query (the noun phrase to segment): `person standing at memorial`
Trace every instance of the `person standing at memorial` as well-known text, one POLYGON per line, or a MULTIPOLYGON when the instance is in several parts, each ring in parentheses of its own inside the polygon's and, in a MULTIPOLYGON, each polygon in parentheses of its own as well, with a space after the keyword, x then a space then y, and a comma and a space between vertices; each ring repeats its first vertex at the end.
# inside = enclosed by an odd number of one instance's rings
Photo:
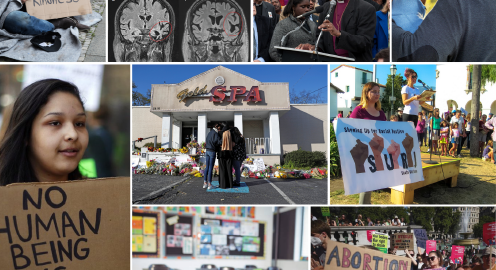
POLYGON ((233 160, 233 143, 230 129, 227 125, 227 123, 223 122, 223 127, 220 133, 222 138, 221 149, 219 153, 219 187, 223 189, 232 188, 233 186, 232 166, 233 160))
POLYGON ((220 126, 218 123, 212 129, 207 136, 206 141, 206 150, 205 154, 206 162, 206 167, 204 173, 204 183, 203 188, 213 189, 212 182, 213 170, 215 162, 216 156, 216 152, 218 152, 218 149, 221 142, 221 139, 218 133, 220 126))
POLYGON ((232 135, 234 143, 233 152, 233 165, 235 172, 236 178, 233 184, 233 186, 240 186, 241 181, 240 183, 241 174, 240 169, 243 161, 245 160, 246 156, 246 151, 245 140, 243 136, 237 127, 232 128, 232 135))
MULTIPOLYGON (((417 81, 418 76, 416 72, 412 69, 406 67, 404 75, 407 79, 407 85, 403 86, 401 92, 403 105, 405 105, 402 117, 402 121, 410 121, 414 123, 415 127, 417 126, 418 120, 419 106, 426 101, 419 101, 420 97, 420 93, 419 89, 415 88, 414 85, 417 81)), ((431 100, 429 98, 425 100, 431 100)))
POLYGON ((16 183, 31 182, 58 182, 83 179, 82 175, 79 170, 78 165, 83 156, 89 141, 88 132, 86 128, 86 113, 77 87, 70 83, 56 79, 46 79, 34 83, 26 87, 19 95, 14 104, 12 114, 3 140, 0 146, 0 186, 16 183))

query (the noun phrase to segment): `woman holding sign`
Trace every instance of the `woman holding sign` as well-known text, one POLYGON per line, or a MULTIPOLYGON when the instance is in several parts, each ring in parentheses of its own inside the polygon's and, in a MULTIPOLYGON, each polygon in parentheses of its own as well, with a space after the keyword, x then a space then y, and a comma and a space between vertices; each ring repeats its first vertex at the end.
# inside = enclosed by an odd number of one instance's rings
MULTIPOLYGON (((380 93, 380 89, 379 84, 373 82, 369 82, 364 85, 362 90, 361 101, 359 105, 354 109, 350 117, 350 118, 363 119, 383 121, 387 120, 385 113, 381 110, 380 93)), ((371 192, 361 192, 359 204, 371 204, 371 192)))
POLYGON ((77 87, 70 83, 55 79, 46 79, 34 83, 28 86, 21 92, 15 103, 5 136, 0 146, 0 187, 13 183, 32 182, 55 182, 82 179, 78 166, 88 145, 89 138, 86 126, 86 116, 83 104, 77 87))
MULTIPOLYGON (((406 68, 404 74, 408 81, 407 85, 403 86, 401 91, 402 97, 402 101, 405 106, 402 117, 402 121, 407 122, 405 121, 410 121, 414 123, 415 127, 417 127, 419 110, 419 105, 425 103, 425 101, 419 101, 420 97, 420 93, 419 89, 415 88, 414 85, 416 83, 418 76, 416 72, 412 69, 406 68)), ((430 100, 430 97, 426 99, 426 100, 430 100)))
POLYGON ((444 269, 443 266, 443 257, 440 251, 430 251, 429 253, 428 260, 430 263, 430 268, 428 269, 444 269))

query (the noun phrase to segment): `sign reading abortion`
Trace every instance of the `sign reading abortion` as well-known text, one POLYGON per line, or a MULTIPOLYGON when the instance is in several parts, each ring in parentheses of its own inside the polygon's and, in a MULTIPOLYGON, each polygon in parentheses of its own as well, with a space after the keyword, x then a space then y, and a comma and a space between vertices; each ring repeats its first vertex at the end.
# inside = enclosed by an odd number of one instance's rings
POLYGON ((496 222, 488 222, 490 223, 485 223, 483 226, 483 240, 486 245, 496 245, 496 222))
POLYGON ((360 119, 338 118, 335 124, 335 130, 341 162, 345 191, 345 195, 353 194, 422 181, 423 175, 420 149, 415 129, 412 123, 406 122, 397 122, 366 120, 360 119))
POLYGON ((466 247, 462 246, 453 245, 452 248, 451 255, 450 257, 451 263, 458 264, 463 264, 463 260, 465 248, 466 247))
POLYGON ((209 102, 223 102, 227 95, 230 97, 226 100, 229 102, 236 102, 237 100, 236 96, 242 96, 245 98, 241 99, 245 102, 262 102, 259 91, 259 86, 252 86, 251 90, 247 93, 246 87, 242 86, 231 86, 229 96, 226 92, 228 91, 225 86, 221 86, 219 85, 215 86, 210 90, 207 89, 207 84, 202 88, 196 87, 196 89, 192 91, 188 89, 183 90, 178 93, 177 97, 180 103, 182 101, 189 97, 210 97, 209 102))
POLYGON ((61 18, 73 16, 89 14, 92 13, 92 8, 90 0, 28 0, 25 4, 27 9, 27 13, 39 19, 43 19, 45 20, 61 18))
POLYGON ((426 249, 426 242, 428 239, 427 234, 425 229, 414 229, 414 233, 416 240, 417 246, 421 248, 426 249))
POLYGON ((413 233, 394 233, 392 239, 392 244, 393 242, 392 248, 396 248, 398 250, 403 250, 407 249, 410 250, 414 250, 413 233))
POLYGON ((3 269, 81 270, 86 269, 129 269, 130 231, 129 227, 130 221, 130 200, 129 196, 130 184, 129 178, 111 178, 109 179, 85 180, 64 182, 12 184, 4 187, 0 187, 0 216, 0 260, 3 269))
POLYGON ((327 237, 327 249, 324 270, 349 269, 380 270, 411 270, 411 262, 410 258, 390 255, 374 250, 341 243, 336 241, 332 241, 327 237))

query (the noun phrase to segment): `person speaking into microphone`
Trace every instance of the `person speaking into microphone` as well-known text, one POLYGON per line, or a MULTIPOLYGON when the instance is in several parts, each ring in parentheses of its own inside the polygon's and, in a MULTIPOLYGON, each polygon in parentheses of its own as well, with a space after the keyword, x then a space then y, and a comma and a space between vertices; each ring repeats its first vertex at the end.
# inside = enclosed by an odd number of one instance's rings
POLYGON ((372 5, 362 0, 337 0, 336 6, 330 12, 330 16, 329 20, 324 18, 329 13, 330 1, 323 5, 324 11, 320 13, 318 29, 324 32, 318 45, 319 51, 340 56, 353 58, 358 62, 367 62, 373 60, 372 51, 373 41, 376 25, 376 10, 372 5))
POLYGON ((299 16, 311 11, 311 5, 310 0, 289 0, 288 4, 285 7, 283 13, 287 18, 279 22, 276 26, 271 42, 269 51, 271 58, 275 61, 280 62, 282 59, 281 53, 274 46, 279 46, 291 48, 296 48, 301 44, 307 44, 315 49, 315 45, 317 33, 317 27, 316 23, 308 19, 304 16, 297 18, 299 16), (286 36, 284 44, 281 43, 284 36, 286 36), (291 33, 290 32, 301 26, 302 24, 302 27, 291 33))

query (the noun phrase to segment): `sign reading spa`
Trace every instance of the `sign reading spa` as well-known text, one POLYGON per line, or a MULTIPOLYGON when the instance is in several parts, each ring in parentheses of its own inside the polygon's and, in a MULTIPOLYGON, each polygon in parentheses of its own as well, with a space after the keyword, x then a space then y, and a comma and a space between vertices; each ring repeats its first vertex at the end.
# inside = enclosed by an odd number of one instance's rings
POLYGON ((262 102, 259 91, 259 86, 252 86, 248 92, 246 86, 230 86, 229 91, 226 86, 217 85, 210 89, 209 90, 206 84, 203 88, 198 87, 194 90, 185 89, 179 92, 177 96, 178 102, 184 101, 185 103, 185 99, 189 97, 209 97, 209 102, 223 102, 221 101, 235 102, 239 99, 242 99, 243 102, 262 102))

